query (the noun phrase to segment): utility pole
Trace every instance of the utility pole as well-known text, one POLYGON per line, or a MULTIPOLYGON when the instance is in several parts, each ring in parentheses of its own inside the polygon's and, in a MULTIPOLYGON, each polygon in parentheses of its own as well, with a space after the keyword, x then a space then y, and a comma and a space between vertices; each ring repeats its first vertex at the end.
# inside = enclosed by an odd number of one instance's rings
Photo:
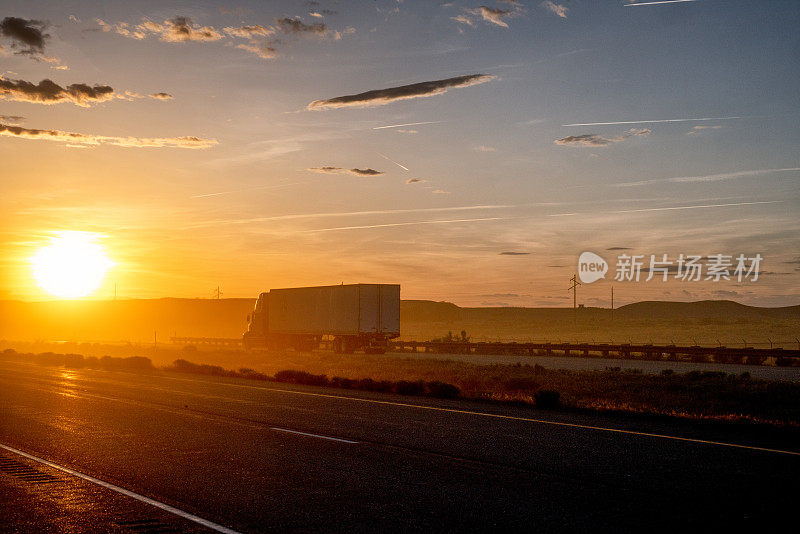
POLYGON ((577 280, 577 276, 574 274, 572 278, 570 279, 571 285, 568 289, 573 291, 573 300, 574 318, 574 322, 577 326, 577 303, 576 290, 578 285, 582 285, 577 280))
POLYGON ((218 300, 219 300, 221 295, 224 294, 220 291, 220 287, 218 285, 213 293, 213 294, 217 301, 218 300))
POLYGON ((614 289, 612 284, 611 289, 611 318, 613 324, 614 314, 614 289))

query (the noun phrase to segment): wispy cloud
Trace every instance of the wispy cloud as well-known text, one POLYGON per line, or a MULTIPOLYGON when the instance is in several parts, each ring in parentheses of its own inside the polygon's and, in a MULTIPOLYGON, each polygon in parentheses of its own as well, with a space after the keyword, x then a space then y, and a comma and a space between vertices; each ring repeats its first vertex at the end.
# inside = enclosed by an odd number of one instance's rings
POLYGON ((287 35, 297 37, 307 36, 323 38, 341 39, 343 35, 355 33, 355 29, 349 27, 342 31, 332 31, 323 23, 308 24, 297 18, 275 18, 272 24, 267 26, 254 24, 239 26, 227 26, 219 29, 212 26, 202 26, 193 22, 189 17, 177 16, 159 23, 145 18, 138 25, 125 22, 109 23, 101 19, 95 19, 103 32, 113 32, 128 38, 140 40, 153 36, 164 42, 178 43, 187 42, 217 42, 228 36, 233 39, 242 39, 247 42, 235 44, 228 43, 236 48, 250 52, 264 59, 271 59, 277 56, 276 45, 281 42, 280 35, 287 35))
POLYGON ((686 122, 701 121, 730 120, 742 119, 745 117, 735 116, 729 117, 715 117, 693 118, 671 119, 640 120, 634 121, 595 122, 589 123, 579 123, 563 124, 564 127, 589 126, 602 125, 618 125, 637 124, 660 123, 686 122))
POLYGON ((792 168, 759 169, 733 172, 703 175, 674 177, 668 178, 616 183, 611 185, 615 187, 632 187, 648 185, 660 183, 688 183, 711 182, 721 181, 745 177, 759 176, 765 174, 800 171, 800 167, 792 168))
POLYGON ((549 11, 562 18, 565 19, 567 18, 567 13, 568 9, 566 6, 552 2, 551 0, 547 0, 543 2, 542 1, 541 6, 549 11))
POLYGON ((12 137, 33 140, 44 140, 68 143, 71 145, 86 146, 111 145, 125 147, 156 147, 202 149, 211 147, 217 144, 216 140, 188 136, 184 137, 162 138, 120 137, 105 136, 53 130, 32 129, 0 124, 0 136, 12 137))
POLYGON ((499 255, 514 256, 519 256, 530 255, 530 253, 528 252, 507 251, 506 251, 504 251, 499 253, 499 255))
POLYGON ((357 176, 375 176, 384 174, 383 172, 368 168, 363 169, 353 168, 348 169, 344 168, 329 166, 322 167, 313 167, 306 170, 314 172, 326 174, 349 174, 357 176))
POLYGON ((465 10, 469 13, 480 17, 485 21, 495 25, 506 28, 510 27, 503 19, 511 16, 512 12, 511 10, 506 10, 484 6, 479 6, 478 8, 465 10))
POLYGON ((349 230, 368 229, 421 225, 436 224, 445 224, 471 222, 504 220, 507 218, 501 217, 490 217, 486 218, 453 219, 445 220, 419 221, 407 222, 391 223, 335 227, 306 230, 302 233, 313 233, 335 231, 349 230))
POLYGON ((494 147, 488 146, 483 145, 473 146, 473 150, 480 152, 495 152, 498 150, 494 147))
POLYGON ((406 179, 406 184, 423 183, 427 182, 426 181, 426 180, 418 178, 411 178, 407 180, 406 179))
POLYGON ((568 136, 554 141, 555 144, 563 146, 590 147, 599 147, 606 146, 623 141, 634 136, 648 136, 651 132, 647 129, 640 130, 632 129, 617 137, 608 138, 595 134, 587 134, 576 136, 568 136))
POLYGON ((321 110, 351 107, 367 107, 383 105, 400 100, 434 96, 442 94, 453 88, 467 87, 484 83, 493 80, 497 76, 482 74, 474 74, 451 78, 369 91, 361 93, 314 101, 308 104, 307 109, 312 110, 321 110))
POLYGON ((0 122, 8 124, 16 125, 24 121, 25 118, 23 116, 13 115, 0 115, 0 122))

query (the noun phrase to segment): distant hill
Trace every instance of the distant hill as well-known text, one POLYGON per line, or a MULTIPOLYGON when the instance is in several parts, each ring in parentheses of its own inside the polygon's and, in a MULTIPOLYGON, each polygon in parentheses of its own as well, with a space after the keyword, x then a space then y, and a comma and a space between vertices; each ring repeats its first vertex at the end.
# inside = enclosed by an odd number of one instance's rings
MULTIPOLYGON (((451 303, 422 300, 401 301, 401 332, 404 339, 426 340, 446 335, 449 330, 458 335, 464 329, 474 340, 666 341, 681 343, 705 342, 766 343, 768 339, 791 342, 800 335, 800 306, 776 308, 757 308, 730 301, 673 302, 648 301, 625 305, 614 311, 613 320, 610 309, 580 308, 577 313, 571 308, 466 308, 451 303)), ((162 343, 174 335, 181 337, 240 337, 247 327, 246 318, 254 306, 254 299, 189 299, 165 298, 103 301, 48 301, 40 302, 0 301, 0 339, 23 341, 41 340, 110 341, 152 342, 155 334, 162 343)))

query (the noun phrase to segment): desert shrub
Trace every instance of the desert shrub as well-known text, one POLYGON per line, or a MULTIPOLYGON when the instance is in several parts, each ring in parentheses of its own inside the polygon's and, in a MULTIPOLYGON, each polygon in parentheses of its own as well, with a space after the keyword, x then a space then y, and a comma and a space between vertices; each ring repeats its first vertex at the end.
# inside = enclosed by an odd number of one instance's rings
POLYGON ((354 389, 357 384, 357 381, 349 378, 337 377, 333 377, 330 381, 331 386, 340 388, 345 389, 354 389))
POLYGON ((535 405, 540 408, 545 409, 553 409, 558 407, 560 403, 560 395, 558 391, 550 390, 540 390, 534 394, 535 405))
POLYGON ((775 361, 775 365, 781 367, 789 367, 795 365, 795 360, 794 358, 786 357, 777 357, 775 361))
POLYGON ((328 385, 328 380, 326 375, 315 375, 304 371, 288 370, 276 372, 273 378, 279 382, 295 383, 296 384, 318 386, 324 386, 328 385))
POLYGON ((254 370, 250 368, 240 368, 238 371, 238 375, 244 378, 256 380, 269 380, 269 376, 263 373, 254 370))
POLYGON ((660 374, 663 376, 670 376, 674 374, 674 371, 671 369, 663 369, 660 374))
POLYGON ((460 395, 460 390, 457 386, 439 381, 431 381, 426 384, 429 396, 438 398, 451 399, 456 398, 460 395))
POLYGON ((503 383, 504 388, 508 390, 535 390, 540 388, 541 386, 538 382, 531 378, 525 377, 518 378, 514 378, 507 380, 503 383))
POLYGON ((393 389, 393 384, 388 381, 376 381, 370 378, 366 378, 358 380, 356 388, 357 389, 375 392, 391 392, 393 389))
POLYGON ((414 396, 423 395, 425 392, 425 385, 423 381, 408 381, 402 380, 395 383, 395 392, 402 395, 407 395, 414 396))

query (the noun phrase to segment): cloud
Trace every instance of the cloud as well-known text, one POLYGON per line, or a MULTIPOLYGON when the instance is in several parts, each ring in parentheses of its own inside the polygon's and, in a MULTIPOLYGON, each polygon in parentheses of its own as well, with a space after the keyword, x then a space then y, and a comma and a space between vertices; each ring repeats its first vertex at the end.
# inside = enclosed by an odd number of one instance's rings
POLYGON ((231 37, 237 37, 245 39, 252 39, 256 37, 264 37, 274 35, 276 31, 272 28, 267 28, 260 25, 248 25, 250 26, 234 27, 226 27, 222 30, 231 37))
POLYGON ((411 178, 407 180, 406 179, 406 184, 423 183, 427 182, 426 181, 426 180, 418 178, 411 178))
POLYGON ((613 246, 615 247, 610 247, 605 250, 609 251, 618 251, 633 250, 629 247, 613 246))
POLYGON ((480 145, 473 147, 473 150, 481 152, 496 152, 497 149, 493 147, 483 145, 480 145))
POLYGON ((394 131, 398 133, 411 134, 417 134, 418 132, 417 130, 409 129, 397 129, 394 131))
POLYGON ((554 141, 555 144, 563 146, 595 147, 606 146, 619 142, 634 136, 647 136, 652 132, 648 129, 630 129, 619 137, 611 138, 606 138, 596 134, 587 134, 575 136, 568 136, 554 141))
POLYGON ((13 137, 32 140, 45 140, 69 143, 70 145, 87 146, 110 145, 126 147, 159 147, 200 149, 209 148, 218 142, 213 139, 203 139, 191 136, 183 137, 161 138, 116 137, 85 134, 55 130, 30 129, 0 123, 0 136, 13 137))
POLYGON ((295 19, 286 17, 288 18, 283 18, 275 19, 275 22, 279 30, 284 33, 291 34, 314 34, 322 36, 327 34, 326 24, 322 23, 306 24, 299 19, 295 19))
POLYGON ((615 187, 632 187, 662 183, 690 183, 713 182, 739 178, 757 176, 765 174, 800 171, 800 167, 792 168, 761 169, 704 175, 675 177, 669 178, 617 183, 612 185, 615 187))
POLYGON ((567 15, 568 8, 563 5, 557 4, 549 0, 547 0, 539 4, 544 8, 555 14, 560 17, 566 19, 567 15))
POLYGON ((263 59, 271 59, 277 57, 277 50, 268 42, 251 42, 249 43, 236 45, 236 48, 251 52, 263 59))
POLYGON ((450 18, 453 20, 459 23, 464 24, 471 26, 475 25, 474 24, 473 20, 469 17, 463 14, 458 15, 450 18))
POLYGON ((375 176, 384 174, 384 172, 375 170, 371 168, 362 169, 354 168, 349 169, 330 166, 326 166, 322 167, 314 167, 306 169, 313 172, 329 174, 349 174, 357 176, 375 176))
POLYGON ((264 59, 271 59, 277 56, 275 45, 280 42, 275 35, 280 34, 299 36, 314 36, 322 38, 331 37, 338 40, 344 35, 355 33, 356 29, 349 27, 342 31, 330 31, 324 23, 307 24, 298 18, 275 18, 272 26, 257 25, 229 26, 219 29, 212 26, 200 26, 187 17, 178 16, 160 23, 144 18, 141 23, 135 25, 123 22, 114 24, 108 23, 100 19, 95 19, 103 32, 113 32, 126 37, 139 40, 156 35, 161 41, 170 42, 216 42, 227 36, 234 39, 243 39, 247 42, 235 44, 228 41, 227 45, 252 53, 264 59))
POLYGON ((708 126, 700 125, 698 126, 694 126, 688 133, 687 131, 687 135, 695 135, 701 133, 701 131, 706 130, 714 129, 714 130, 723 128, 724 127, 720 125, 708 126))
POLYGON ((32 103, 53 104, 68 102, 83 107, 88 107, 94 104, 107 101, 114 98, 114 91, 112 87, 105 85, 96 85, 92 86, 82 83, 78 83, 63 87, 48 79, 43 80, 37 84, 22 80, 10 80, 0 77, 0 99, 32 103))
POLYGON ((163 41, 170 42, 205 41, 216 41, 222 39, 222 34, 214 28, 210 26, 200 26, 195 24, 187 17, 177 16, 172 19, 166 20, 161 24, 146 21, 138 26, 137 28, 141 27, 151 32, 159 34, 159 38, 163 41))
POLYGON ((449 191, 444 190, 440 189, 438 189, 431 192, 434 194, 451 194, 451 192, 449 191))
POLYGON ((527 252, 508 251, 504 251, 499 253, 499 255, 514 256, 519 256, 528 255, 531 253, 527 252))
POLYGON ((369 91, 352 95, 348 95, 322 100, 315 100, 308 104, 307 109, 314 110, 334 109, 349 107, 366 107, 384 105, 395 101, 415 98, 428 97, 442 94, 451 88, 467 87, 484 83, 493 80, 497 76, 481 74, 473 74, 451 78, 369 91))
POLYGON ((154 99, 161 100, 171 100, 174 98, 173 95, 165 92, 160 92, 156 93, 153 93, 149 95, 149 97, 154 99))
POLYGON ((499 8, 495 8, 484 6, 479 6, 478 8, 465 10, 469 13, 477 16, 481 16, 484 21, 506 28, 508 28, 508 24, 501 19, 511 16, 513 12, 509 10, 504 10, 499 8))
POLYGON ((0 122, 13 124, 16 125, 19 123, 24 122, 24 117, 15 115, 0 115, 0 122))
POLYGON ((25 19, 14 17, 5 17, 0 23, 0 35, 8 38, 12 40, 12 48, 17 49, 15 53, 35 56, 43 53, 46 41, 50 36, 44 32, 46 25, 43 21, 25 19), (22 44, 23 48, 18 49, 22 44))

